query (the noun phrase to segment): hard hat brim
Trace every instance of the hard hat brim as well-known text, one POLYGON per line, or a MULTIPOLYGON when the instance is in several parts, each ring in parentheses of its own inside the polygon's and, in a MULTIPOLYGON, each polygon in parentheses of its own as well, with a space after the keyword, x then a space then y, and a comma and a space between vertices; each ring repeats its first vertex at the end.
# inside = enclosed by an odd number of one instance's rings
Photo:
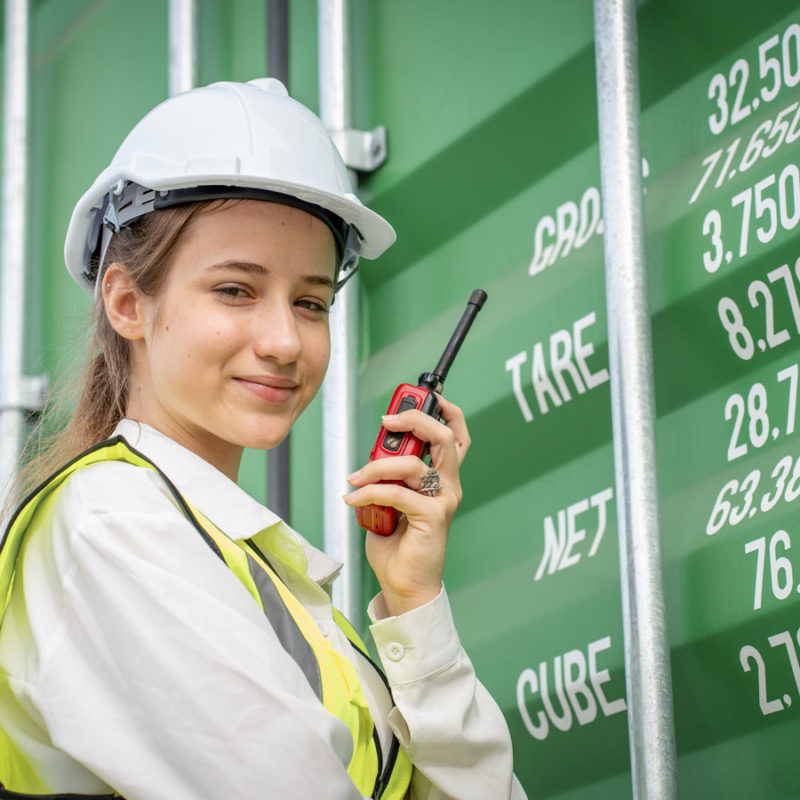
POLYGON ((133 171, 108 169, 100 174, 90 189, 80 198, 73 211, 65 243, 65 258, 67 267, 74 280, 91 292, 94 287, 87 277, 87 239, 91 225, 109 189, 123 182, 130 181, 155 190, 168 190, 194 187, 200 185, 236 186, 271 191, 294 197, 332 212, 357 229, 360 241, 360 256, 374 260, 393 244, 396 238, 395 230, 383 217, 364 206, 354 194, 338 195, 316 188, 279 180, 243 175, 220 174, 192 175, 190 180, 153 180, 152 175, 146 179, 133 171))

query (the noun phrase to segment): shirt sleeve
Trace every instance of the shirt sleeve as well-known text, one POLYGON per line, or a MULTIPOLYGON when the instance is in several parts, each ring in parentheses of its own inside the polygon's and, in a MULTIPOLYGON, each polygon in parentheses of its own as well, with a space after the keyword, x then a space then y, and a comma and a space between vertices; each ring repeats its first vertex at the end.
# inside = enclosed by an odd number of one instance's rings
POLYGON ((380 593, 370 604, 368 612, 373 622, 371 632, 392 690, 395 706, 389 716, 389 722, 415 766, 411 800, 525 800, 526 795, 513 773, 511 737, 500 709, 477 678, 473 667, 458 638, 445 589, 440 594, 427 604, 399 616, 388 616, 380 593))
POLYGON ((356 800, 361 797, 346 772, 352 750, 352 737, 346 726, 322 707, 297 665, 282 648, 272 628, 247 591, 174 506, 153 472, 117 462, 84 469, 70 480, 53 511, 49 525, 39 525, 26 546, 23 582, 36 654, 29 661, 38 664, 30 695, 54 744, 129 800, 253 800, 257 798, 356 800))

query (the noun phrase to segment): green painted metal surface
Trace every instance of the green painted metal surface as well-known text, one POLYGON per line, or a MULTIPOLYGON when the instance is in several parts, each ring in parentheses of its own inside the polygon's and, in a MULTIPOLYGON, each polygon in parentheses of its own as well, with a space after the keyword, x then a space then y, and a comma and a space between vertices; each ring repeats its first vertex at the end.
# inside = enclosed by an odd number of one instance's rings
MULTIPOLYGON (((517 770, 531 797, 610 798, 630 795, 607 353, 591 2, 541 9, 543 4, 497 3, 489 16, 483 3, 460 4, 457 25, 446 11, 420 4, 380 5, 381 25, 370 42, 375 62, 371 103, 390 132, 390 163, 369 183, 372 204, 396 222, 401 240, 366 277, 371 356, 363 373, 365 420, 381 411, 397 378, 425 369, 469 289, 481 285, 490 299, 450 377, 446 393, 466 408, 474 442, 464 473, 465 499, 451 538, 447 579, 461 633, 481 675, 504 707, 515 742, 517 770), (404 315, 388 313, 403 298, 404 315)), ((800 466, 794 474, 797 355, 797 193, 798 11, 795 3, 646 3, 639 8, 639 33, 647 252, 653 322, 664 569, 673 672, 681 796, 793 797, 800 793, 800 773, 789 756, 797 736, 800 699, 797 528, 792 502, 800 495, 800 466)))
MULTIPOLYGON (((514 739, 517 771, 530 797, 582 800, 631 796, 606 334, 592 11, 590 0, 553 3, 353 0, 355 124, 389 129, 389 160, 375 175, 362 177, 361 195, 397 227, 398 244, 361 274, 362 364, 359 376, 359 447, 365 459, 394 386, 433 366, 472 289, 481 286, 490 296, 448 378, 445 394, 465 408, 474 442, 463 472, 464 501, 452 530, 446 580, 463 640, 482 678, 502 706, 514 739)), ((639 5, 639 37, 648 275, 652 311, 664 572, 673 675, 680 794, 684 797, 785 798, 800 796, 800 770, 793 755, 800 735, 800 476, 797 415, 800 380, 800 7, 795 1, 650 0, 639 5)), ((137 117, 166 94, 166 4, 159 0, 40 0, 35 6, 32 191, 30 369, 72 378, 71 358, 85 338, 81 320, 90 304, 63 272, 61 250, 70 208, 137 117)), ((246 79, 264 72, 264 4, 255 0, 200 2, 200 80, 246 79)), ((293 522, 309 539, 321 543, 321 409, 317 400, 293 432, 293 522)), ((291 3, 292 92, 313 107, 317 105, 315 2, 291 3)), ((243 485, 265 498, 263 456, 251 452, 245 463, 243 485)))

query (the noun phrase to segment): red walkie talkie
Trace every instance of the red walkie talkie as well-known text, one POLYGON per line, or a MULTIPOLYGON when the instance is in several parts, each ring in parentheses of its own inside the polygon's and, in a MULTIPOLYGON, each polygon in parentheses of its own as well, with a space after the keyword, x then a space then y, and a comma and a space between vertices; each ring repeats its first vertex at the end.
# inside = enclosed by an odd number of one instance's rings
MULTIPOLYGON (((440 408, 434 392, 441 393, 444 381, 455 358, 477 314, 484 305, 487 295, 483 290, 477 289, 471 293, 467 306, 434 371, 420 374, 418 385, 402 384, 396 388, 386 414, 397 414, 410 409, 418 409, 439 420, 440 408)), ((390 457, 405 455, 416 455, 423 459, 427 456, 428 443, 420 440, 409 432, 391 432, 381 426, 376 442, 370 454, 370 461, 390 457)), ((381 535, 390 535, 395 530, 399 514, 395 508, 375 504, 356 508, 356 518, 360 527, 381 535)), ((401 485, 402 481, 389 481, 401 485)))

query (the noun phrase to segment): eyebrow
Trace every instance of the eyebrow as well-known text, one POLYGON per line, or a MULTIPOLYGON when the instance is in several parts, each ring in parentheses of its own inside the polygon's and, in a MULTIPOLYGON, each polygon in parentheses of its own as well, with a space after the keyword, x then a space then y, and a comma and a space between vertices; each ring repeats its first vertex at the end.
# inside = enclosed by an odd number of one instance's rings
MULTIPOLYGON (((260 276, 264 276, 268 275, 269 271, 266 267, 258 263, 234 260, 217 263, 210 265, 206 268, 209 272, 230 270, 231 269, 238 270, 248 274, 252 274, 260 276)), ((335 282, 330 278, 326 276, 318 274, 300 275, 301 280, 311 284, 323 286, 331 289, 335 289, 335 282)))

